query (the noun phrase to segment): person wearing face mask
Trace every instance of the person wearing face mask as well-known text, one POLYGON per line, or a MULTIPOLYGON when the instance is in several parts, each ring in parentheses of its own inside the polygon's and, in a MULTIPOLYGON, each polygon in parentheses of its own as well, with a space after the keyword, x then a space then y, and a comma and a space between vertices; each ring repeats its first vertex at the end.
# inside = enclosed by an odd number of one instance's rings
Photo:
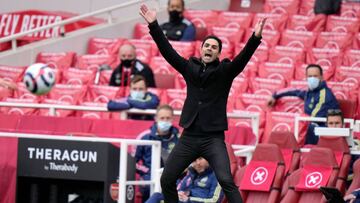
MULTIPOLYGON (((130 85, 130 95, 127 97, 115 100, 110 100, 107 105, 108 111, 119 111, 134 108, 145 110, 146 109, 156 109, 158 106, 160 101, 157 95, 147 91, 146 81, 144 77, 140 75, 135 75, 132 79, 130 85)), ((132 114, 128 114, 128 119, 143 120, 153 120, 153 115, 132 114)))
POLYGON ((150 67, 146 64, 136 59, 136 49, 133 45, 129 44, 125 44, 120 47, 119 52, 119 57, 121 62, 114 70, 111 76, 109 84, 111 86, 124 87, 129 86, 131 79, 134 75, 141 75, 146 79, 147 87, 156 87, 153 73, 150 67))
POLYGON ((200 48, 200 57, 191 57, 188 59, 181 57, 173 48, 166 38, 157 22, 156 11, 150 9, 145 5, 140 6, 140 15, 147 21, 150 33, 158 48, 162 55, 171 66, 182 75, 187 85, 187 94, 182 111, 180 121, 180 125, 184 130, 178 144, 177 144, 165 163, 165 167, 160 180, 163 194, 166 203, 179 203, 179 198, 176 189, 176 182, 183 171, 188 165, 199 157, 203 157, 207 160, 214 171, 219 182, 229 203, 242 203, 242 198, 231 174, 229 157, 226 148, 224 131, 228 129, 226 106, 228 97, 234 78, 243 71, 248 62, 261 42, 263 28, 265 24, 266 18, 259 19, 254 28, 254 32, 241 52, 236 55, 232 61, 226 58, 220 61, 219 57, 221 53, 222 42, 217 36, 209 36, 204 39, 200 48))
POLYGON ((194 26, 189 20, 185 19, 183 15, 185 7, 185 5, 184 0, 169 0, 168 2, 168 6, 169 22, 164 23, 160 26, 166 36, 169 40, 178 41, 194 41, 195 39, 196 31, 194 26))
MULTIPOLYGON (((294 96, 298 97, 304 101, 304 112, 308 115, 312 117, 326 117, 329 109, 339 109, 339 105, 336 98, 330 88, 328 88, 326 83, 323 79, 323 71, 320 65, 315 64, 311 64, 306 67, 306 74, 308 86, 308 90, 300 90, 298 89, 275 92, 269 100, 267 104, 271 107, 276 104, 276 100, 280 98, 286 96, 294 96)), ((314 132, 314 128, 318 126, 323 127, 325 126, 325 123, 317 122, 311 122, 308 127, 305 140, 305 144, 317 144, 318 140, 318 136, 315 136, 314 132)))
MULTIPOLYGON (((140 139, 145 140, 156 140, 161 142, 162 149, 161 156, 161 167, 163 167, 164 163, 167 159, 170 153, 174 147, 177 143, 179 138, 179 130, 172 125, 173 117, 173 110, 171 106, 167 105, 162 105, 157 108, 155 119, 155 123, 151 127, 149 133, 145 135, 140 139)), ((151 146, 138 146, 136 149, 135 157, 137 164, 137 171, 140 175, 143 180, 150 180, 151 168, 151 146)), ((149 186, 142 186, 141 190, 143 202, 149 198, 149 186)))

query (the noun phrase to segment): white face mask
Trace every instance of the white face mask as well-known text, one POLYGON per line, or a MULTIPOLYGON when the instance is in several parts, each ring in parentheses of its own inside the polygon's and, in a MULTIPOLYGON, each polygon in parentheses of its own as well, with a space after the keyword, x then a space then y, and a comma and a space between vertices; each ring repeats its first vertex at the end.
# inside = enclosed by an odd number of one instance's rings
POLYGON ((157 123, 157 127, 160 132, 167 132, 170 128, 172 125, 172 123, 167 121, 158 121, 157 123))
POLYGON ((315 77, 308 77, 307 80, 308 86, 310 90, 314 90, 315 89, 319 86, 320 82, 320 79, 315 77))
POLYGON ((143 100, 145 96, 145 93, 141 91, 137 91, 131 90, 130 92, 130 96, 132 99, 139 100, 143 100))

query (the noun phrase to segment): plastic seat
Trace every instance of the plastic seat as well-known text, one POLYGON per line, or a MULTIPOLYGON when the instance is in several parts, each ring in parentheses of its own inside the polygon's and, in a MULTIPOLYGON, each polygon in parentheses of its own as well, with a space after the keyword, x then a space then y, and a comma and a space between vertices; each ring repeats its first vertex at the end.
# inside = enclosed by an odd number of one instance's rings
POLYGON ((290 15, 297 14, 299 9, 299 5, 300 1, 298 0, 280 0, 282 1, 276 0, 266 0, 264 6, 264 11, 267 13, 274 13, 279 14, 290 15))
POLYGON ((326 137, 322 136, 324 137, 320 137, 317 146, 320 147, 327 148, 331 149, 334 153, 339 167, 339 172, 336 183, 336 188, 340 190, 343 195, 345 192, 346 182, 349 170, 351 159, 351 157, 349 147, 345 138, 346 137, 326 137))
MULTIPOLYGON (((280 150, 278 146, 274 144, 258 144, 255 149, 252 159, 248 165, 238 170, 235 176, 235 182, 238 186, 240 185, 239 189, 244 203, 252 203, 263 202, 272 203, 279 202, 280 198, 280 192, 283 181, 284 173, 285 175, 285 170, 284 161, 280 150), (256 162, 262 164, 266 163, 270 163, 275 165, 275 170, 273 178, 269 191, 243 190, 244 186, 240 183, 245 183, 242 180, 250 177, 245 176, 246 171, 249 166, 252 162, 256 162)), ((257 170, 255 169, 253 173, 257 170)))
POLYGON ((76 53, 74 52, 64 52, 54 53, 42 52, 37 55, 36 60, 37 63, 44 63, 48 65, 53 68, 62 70, 65 69, 69 68, 73 64, 76 53))
POLYGON ((354 162, 353 167, 353 178, 352 182, 347 191, 346 194, 350 194, 352 192, 356 189, 360 188, 360 159, 358 159, 354 162))
POLYGON ((119 49, 123 42, 123 39, 119 38, 91 38, 88 43, 87 54, 107 55, 117 55, 119 51, 119 49))
POLYGON ((90 70, 78 69, 74 68, 70 68, 68 69, 63 71, 62 78, 62 82, 63 84, 74 85, 85 85, 94 83, 95 73, 94 71, 90 70))
POLYGON ((76 68, 85 69, 96 71, 103 65, 107 65, 114 69, 117 67, 120 62, 119 58, 117 56, 113 55, 104 55, 86 54, 88 55, 83 55, 77 56, 76 60, 76 64, 75 66, 76 68))
POLYGON ((347 32, 356 33, 360 30, 359 29, 360 25, 358 20, 356 17, 350 18, 352 17, 346 17, 333 15, 329 15, 327 19, 326 30, 330 32, 342 32, 349 33, 347 32))
POLYGON ((297 142, 293 134, 294 133, 288 132, 275 131, 270 133, 269 139, 264 143, 275 144, 280 148, 284 159, 286 176, 290 175, 293 172, 298 169, 300 162, 301 153, 297 142))
POLYGON ((335 187, 339 170, 335 157, 331 150, 326 148, 319 148, 312 148, 311 151, 306 154, 302 160, 300 165, 300 169, 293 172, 287 179, 284 184, 289 187, 282 191, 285 194, 280 203, 310 203, 308 202, 325 203, 326 200, 322 193, 317 189, 320 185, 330 187, 335 187), (302 181, 306 181, 308 183, 307 187, 307 191, 300 190, 298 189, 299 185, 302 181), (326 183, 321 182, 322 180, 326 181, 326 176, 324 170, 331 170, 327 172, 329 176, 326 183), (315 172, 309 170, 310 166, 315 172), (314 181, 310 180, 310 178, 314 178, 314 181), (321 179, 318 177, 322 177, 321 179))
POLYGON ((279 44, 283 46, 291 47, 295 47, 304 49, 312 47, 316 39, 317 33, 315 32, 305 31, 301 31, 289 30, 287 29, 282 33, 279 44))

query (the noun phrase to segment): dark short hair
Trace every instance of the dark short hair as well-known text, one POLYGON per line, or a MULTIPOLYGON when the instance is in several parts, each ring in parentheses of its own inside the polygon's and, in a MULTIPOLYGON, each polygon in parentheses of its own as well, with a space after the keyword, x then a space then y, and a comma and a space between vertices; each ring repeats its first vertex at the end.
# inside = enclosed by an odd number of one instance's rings
POLYGON ((145 85, 145 87, 147 87, 146 82, 145 76, 144 78, 142 75, 134 75, 134 76, 131 80, 130 84, 134 84, 141 81, 144 81, 145 85))
POLYGON ((344 123, 344 119, 343 112, 339 109, 328 109, 327 116, 327 120, 328 118, 328 117, 335 116, 340 116, 342 121, 342 123, 344 123))
POLYGON ((310 68, 318 68, 320 72, 321 77, 323 74, 323 70, 321 66, 317 64, 309 64, 306 68, 306 72, 307 74, 307 70, 310 68))
POLYGON ((219 45, 219 53, 221 53, 222 47, 222 43, 221 39, 220 39, 217 37, 213 35, 210 35, 206 37, 203 41, 201 46, 203 46, 206 40, 211 39, 213 39, 217 41, 219 45))
POLYGON ((171 106, 167 104, 163 104, 163 105, 158 106, 156 111, 156 115, 160 110, 167 110, 171 111, 172 114, 174 114, 174 110, 171 106))
MULTIPOLYGON (((181 0, 182 6, 184 10, 185 8, 185 1, 183 0, 181 0)), ((171 0, 168 0, 168 7, 170 4, 171 0)))

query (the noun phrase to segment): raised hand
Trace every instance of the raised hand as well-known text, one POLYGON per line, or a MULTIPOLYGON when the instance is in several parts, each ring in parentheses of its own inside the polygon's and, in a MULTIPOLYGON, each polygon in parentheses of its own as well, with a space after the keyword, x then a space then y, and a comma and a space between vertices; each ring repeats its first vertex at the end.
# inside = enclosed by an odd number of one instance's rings
POLYGON ((273 107, 275 105, 276 101, 272 96, 271 96, 268 101, 267 104, 269 107, 273 107))
POLYGON ((262 35, 262 31, 264 26, 267 19, 266 17, 264 18, 259 19, 256 25, 255 26, 255 30, 254 30, 256 38, 257 37, 261 37, 262 35))
POLYGON ((156 19, 156 12, 155 10, 151 10, 144 4, 142 4, 140 8, 140 12, 139 13, 149 24, 155 21, 156 19))

